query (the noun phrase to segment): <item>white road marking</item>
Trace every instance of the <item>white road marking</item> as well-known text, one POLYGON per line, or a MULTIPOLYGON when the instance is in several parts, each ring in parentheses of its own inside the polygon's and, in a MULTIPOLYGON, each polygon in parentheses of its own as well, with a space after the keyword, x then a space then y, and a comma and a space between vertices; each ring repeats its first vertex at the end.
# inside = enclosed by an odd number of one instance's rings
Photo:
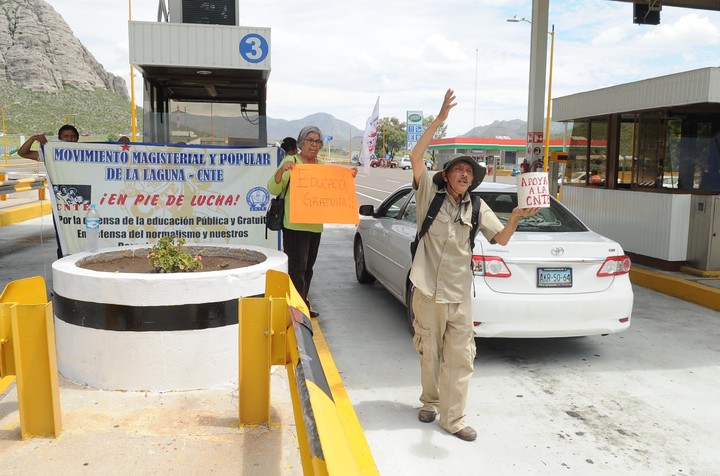
POLYGON ((356 192, 356 194, 361 196, 367 198, 380 202, 384 201, 382 200, 384 199, 380 199, 367 195, 363 194, 359 192, 356 192))
POLYGON ((388 191, 370 187, 356 184, 356 188, 362 188, 375 191, 380 192, 387 194, 391 193, 389 192, 388 191))

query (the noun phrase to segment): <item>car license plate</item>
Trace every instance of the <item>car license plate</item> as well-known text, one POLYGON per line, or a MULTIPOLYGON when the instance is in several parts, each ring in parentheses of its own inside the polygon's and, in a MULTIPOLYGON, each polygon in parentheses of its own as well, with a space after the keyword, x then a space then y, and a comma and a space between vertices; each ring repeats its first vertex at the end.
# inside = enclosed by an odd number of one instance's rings
POLYGON ((572 268, 563 267, 565 268, 537 268, 537 287, 572 287, 572 268))

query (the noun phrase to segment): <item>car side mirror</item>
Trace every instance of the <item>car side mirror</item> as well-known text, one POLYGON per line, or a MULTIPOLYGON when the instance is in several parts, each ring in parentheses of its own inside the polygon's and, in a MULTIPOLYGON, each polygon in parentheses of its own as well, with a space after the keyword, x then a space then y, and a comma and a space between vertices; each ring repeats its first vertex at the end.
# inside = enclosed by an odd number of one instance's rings
POLYGON ((362 216, 373 216, 374 214, 374 206, 372 205, 361 205, 359 208, 359 214, 362 216))

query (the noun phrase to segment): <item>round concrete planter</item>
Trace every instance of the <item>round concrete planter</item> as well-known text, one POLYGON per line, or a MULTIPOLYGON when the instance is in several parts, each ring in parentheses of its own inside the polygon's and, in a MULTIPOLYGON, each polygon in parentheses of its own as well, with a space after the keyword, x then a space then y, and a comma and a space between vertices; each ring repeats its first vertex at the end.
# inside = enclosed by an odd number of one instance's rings
MULTIPOLYGON (((255 255, 264 255, 265 261, 246 267, 219 271, 159 274, 99 272, 78 267, 78 261, 95 255, 78 252, 52 263, 53 277, 55 328, 59 372, 70 380, 96 388, 113 390, 154 391, 185 390, 230 386, 238 380, 238 298, 265 295, 265 272, 270 269, 287 272, 287 256, 279 251, 261 247, 230 245, 203 245, 203 248, 234 248, 255 255)), ((98 254, 120 251, 143 253, 147 246, 102 249, 98 254)))

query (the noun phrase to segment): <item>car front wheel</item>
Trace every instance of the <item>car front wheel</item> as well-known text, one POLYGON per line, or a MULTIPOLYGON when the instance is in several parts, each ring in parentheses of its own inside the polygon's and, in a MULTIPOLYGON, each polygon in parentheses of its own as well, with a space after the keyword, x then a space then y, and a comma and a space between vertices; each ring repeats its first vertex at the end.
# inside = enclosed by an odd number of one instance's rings
POLYGON ((366 268, 362 241, 359 237, 355 240, 354 249, 354 257, 356 276, 358 282, 365 284, 371 284, 375 282, 376 278, 369 273, 366 268))

